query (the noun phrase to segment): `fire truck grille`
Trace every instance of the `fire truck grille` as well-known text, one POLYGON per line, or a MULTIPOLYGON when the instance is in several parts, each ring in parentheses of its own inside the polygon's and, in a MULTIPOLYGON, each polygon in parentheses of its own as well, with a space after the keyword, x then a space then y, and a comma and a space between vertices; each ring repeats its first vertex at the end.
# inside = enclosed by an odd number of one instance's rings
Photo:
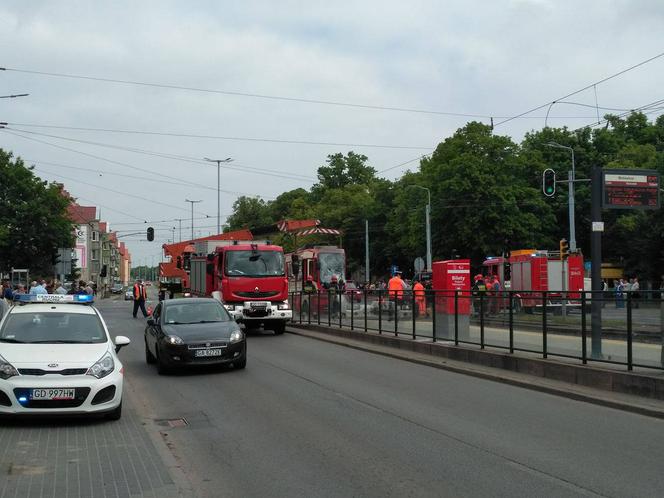
POLYGON ((236 292, 237 295, 241 297, 250 298, 263 298, 272 297, 278 295, 279 291, 266 291, 264 292, 236 292))

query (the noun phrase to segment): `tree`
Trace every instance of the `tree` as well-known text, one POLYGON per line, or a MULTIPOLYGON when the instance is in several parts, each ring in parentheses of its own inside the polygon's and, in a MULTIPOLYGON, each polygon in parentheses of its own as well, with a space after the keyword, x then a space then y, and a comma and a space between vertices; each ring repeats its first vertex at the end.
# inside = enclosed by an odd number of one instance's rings
POLYGON ((13 154, 0 149, 0 236, 0 270, 8 271, 12 268, 29 268, 32 275, 48 276, 52 274, 53 268, 52 261, 59 247, 72 247, 74 228, 67 214, 68 198, 64 196, 57 185, 43 181, 34 175, 31 168, 26 167, 21 159, 12 160, 13 154))
POLYGON ((253 197, 241 196, 233 203, 233 214, 227 218, 227 222, 228 230, 236 230, 246 228, 254 228, 268 225, 273 223, 269 210, 269 207, 263 199, 253 197))
POLYGON ((327 156, 327 166, 321 166, 318 170, 317 174, 319 182, 312 187, 312 193, 316 199, 320 199, 326 190, 343 188, 350 185, 369 185, 375 178, 375 169, 367 165, 367 156, 355 153, 351 151, 345 156, 341 153, 339 153, 327 156))

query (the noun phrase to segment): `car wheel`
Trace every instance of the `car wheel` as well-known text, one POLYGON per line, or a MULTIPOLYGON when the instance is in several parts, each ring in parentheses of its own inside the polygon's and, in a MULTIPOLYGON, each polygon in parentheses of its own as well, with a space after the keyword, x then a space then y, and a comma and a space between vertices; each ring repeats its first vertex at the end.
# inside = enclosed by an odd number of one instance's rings
POLYGON ((155 356, 150 352, 147 343, 147 341, 145 341, 145 355, 146 363, 151 364, 155 364, 156 360, 155 356))
POLYGON ((113 410, 106 415, 106 418, 110 420, 118 420, 121 418, 122 412, 122 400, 119 405, 113 410))
POLYGON ((157 354, 156 359, 157 367, 157 371, 159 375, 164 375, 169 373, 169 369, 164 363, 160 357, 158 347, 156 350, 157 354))
POLYGON ((274 331, 275 335, 282 335, 285 331, 285 322, 276 322, 272 327, 274 331))

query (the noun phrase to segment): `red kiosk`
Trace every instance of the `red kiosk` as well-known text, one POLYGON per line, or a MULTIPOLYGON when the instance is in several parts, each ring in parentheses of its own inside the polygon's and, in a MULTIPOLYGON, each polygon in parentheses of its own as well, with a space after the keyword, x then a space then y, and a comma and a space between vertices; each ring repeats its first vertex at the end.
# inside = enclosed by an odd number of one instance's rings
POLYGON ((458 316, 456 322, 458 326, 458 337, 462 340, 469 340, 469 335, 471 300, 471 272, 469 259, 460 259, 456 260, 438 261, 433 263, 433 288, 436 293, 435 298, 434 311, 436 315, 436 334, 439 339, 454 339, 455 331, 455 311, 458 316), (455 301, 455 291, 458 291, 456 295, 456 304, 455 301))

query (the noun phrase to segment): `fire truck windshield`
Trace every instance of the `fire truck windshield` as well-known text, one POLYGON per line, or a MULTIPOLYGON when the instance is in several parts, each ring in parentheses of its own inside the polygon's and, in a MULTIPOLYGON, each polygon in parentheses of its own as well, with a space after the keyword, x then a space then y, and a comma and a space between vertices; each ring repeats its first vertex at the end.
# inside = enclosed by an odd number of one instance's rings
POLYGON ((324 284, 329 284, 333 275, 336 276, 339 281, 345 281, 345 259, 343 253, 319 253, 318 258, 318 262, 320 270, 320 281, 324 284))
POLYGON ((253 277, 284 276, 284 260, 283 253, 275 251, 227 251, 225 259, 225 273, 229 276, 253 277))

